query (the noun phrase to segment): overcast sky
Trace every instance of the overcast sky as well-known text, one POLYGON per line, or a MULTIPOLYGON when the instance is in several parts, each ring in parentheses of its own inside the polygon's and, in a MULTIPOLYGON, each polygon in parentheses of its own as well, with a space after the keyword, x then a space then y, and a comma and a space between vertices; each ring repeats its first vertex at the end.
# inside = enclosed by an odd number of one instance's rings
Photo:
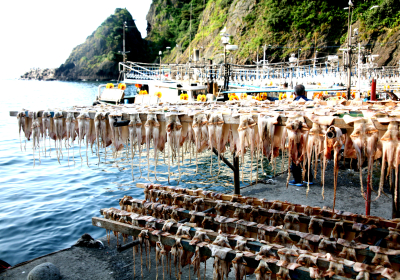
POLYGON ((0 2, 0 9, 3 13, 0 17, 0 34, 2 38, 0 45, 0 79, 5 78, 18 77, 33 67, 48 68, 59 67, 68 57, 73 48, 84 41, 107 17, 114 13, 116 8, 126 8, 136 20, 136 25, 144 38, 146 34, 146 16, 152 0, 70 0, 65 1, 43 0, 23 0, 15 1, 5 0, 0 2))

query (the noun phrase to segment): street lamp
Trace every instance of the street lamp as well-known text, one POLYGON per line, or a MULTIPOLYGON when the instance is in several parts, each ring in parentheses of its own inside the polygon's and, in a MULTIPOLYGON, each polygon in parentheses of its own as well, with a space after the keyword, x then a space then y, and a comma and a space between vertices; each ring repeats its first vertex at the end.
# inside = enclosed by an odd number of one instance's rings
POLYGON ((162 55, 162 51, 161 50, 159 51, 160 63, 159 71, 160 81, 161 79, 161 63, 162 55))
POLYGON ((299 48, 298 51, 298 56, 297 65, 299 68, 299 64, 300 56, 301 48, 299 48))
POLYGON ((227 73, 226 68, 227 70, 226 59, 226 47, 229 43, 229 34, 225 33, 226 29, 225 27, 221 32, 220 34, 222 37, 221 36, 221 41, 224 46, 224 78, 225 76, 224 83, 224 88, 226 91, 227 87, 227 73))
POLYGON ((134 26, 128 26, 126 20, 123 24, 123 49, 122 53, 123 57, 123 61, 125 64, 126 60, 126 54, 129 53, 130 53, 130 51, 126 51, 125 44, 126 46, 125 41, 126 41, 125 39, 125 35, 126 29, 132 27, 136 27, 134 26))
POLYGON ((318 50, 315 51, 315 56, 313 66, 314 69, 316 66, 317 57, 318 53, 318 50))

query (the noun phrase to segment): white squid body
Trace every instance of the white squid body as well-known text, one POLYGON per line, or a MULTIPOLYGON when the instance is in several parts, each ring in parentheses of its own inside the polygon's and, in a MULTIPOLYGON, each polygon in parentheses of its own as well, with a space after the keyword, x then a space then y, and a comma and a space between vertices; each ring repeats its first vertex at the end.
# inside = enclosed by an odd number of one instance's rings
MULTIPOLYGON (((208 123, 206 116, 202 114, 195 114, 193 118, 193 122, 192 127, 194 135, 195 148, 196 152, 196 175, 198 171, 198 166, 197 161, 198 157, 198 153, 202 152, 208 145, 208 138, 207 121, 208 123)), ((167 129, 167 134, 168 132, 168 127, 167 129)))
POLYGON ((149 165, 150 147, 151 139, 153 139, 154 156, 155 164, 155 179, 157 180, 156 174, 157 160, 157 154, 159 138, 160 125, 155 114, 148 114, 148 117, 146 123, 145 122, 146 141, 147 160, 148 164, 148 181, 149 179, 149 175, 150 169, 149 165))
POLYGON ((210 171, 210 175, 212 175, 212 164, 213 148, 216 148, 217 144, 216 143, 216 136, 215 132, 216 124, 215 118, 216 118, 215 114, 211 114, 208 120, 207 126, 208 130, 208 145, 211 151, 211 158, 210 171))
MULTIPOLYGON (((50 130, 51 116, 50 112, 46 111, 44 111, 42 115, 42 119, 43 133, 43 140, 45 155, 46 157, 46 141, 47 137, 50 133, 50 130)), ((49 146, 50 144, 50 138, 49 140, 49 146)))
POLYGON ((17 117, 19 133, 20 147, 21 151, 22 151, 21 134, 21 129, 25 134, 24 128, 25 130, 25 113, 24 111, 20 111, 19 113, 18 111, 17 117))
POLYGON ((65 130, 64 132, 65 122, 61 111, 56 111, 54 114, 54 122, 55 130, 56 144, 58 141, 57 154, 58 161, 60 164, 60 158, 62 155, 62 140, 64 136, 65 130))
POLYGON ((34 113, 32 112, 28 112, 28 116, 25 115, 24 127, 25 138, 29 141, 32 134, 32 125, 33 117, 34 113))
POLYGON ((399 122, 394 118, 387 119, 390 121, 387 130, 380 140, 382 143, 382 162, 381 175, 379 187, 380 191, 383 187, 385 176, 385 169, 387 164, 386 178, 390 173, 393 168, 395 171, 395 198, 394 200, 397 206, 398 186, 398 167, 400 162, 399 127, 399 122))
POLYGON ((68 114, 67 112, 67 117, 65 121, 66 129, 66 145, 68 153, 68 166, 69 164, 69 147, 71 147, 72 145, 73 155, 73 160, 75 165, 74 154, 74 142, 76 135, 76 120, 74 116, 74 112, 69 112, 68 114), (70 146, 70 142, 71 140, 71 144, 70 146))
POLYGON ((333 214, 334 212, 336 200, 337 180, 338 176, 340 155, 340 150, 344 142, 345 137, 342 133, 341 129, 337 127, 331 126, 330 126, 327 131, 325 137, 325 146, 324 161, 326 161, 326 159, 331 159, 331 152, 333 149, 334 153, 334 159, 333 157, 334 163, 334 196, 332 212, 333 214))
POLYGON ((138 147, 139 157, 139 167, 140 173, 142 176, 141 167, 141 160, 142 142, 142 123, 139 114, 136 114, 135 116, 136 130, 136 134, 138 147))
POLYGON ((168 155, 168 180, 169 182, 170 174, 170 161, 169 150, 171 149, 172 153, 172 157, 177 157, 177 162, 179 175, 178 182, 179 183, 180 178, 181 174, 180 169, 180 142, 181 136, 182 126, 179 119, 177 115, 170 115, 167 119, 167 126, 166 126, 168 149, 167 147, 168 155))
POLYGON ((300 154, 304 151, 302 146, 306 145, 304 141, 307 140, 303 137, 304 131, 301 129, 306 126, 303 116, 296 116, 288 118, 286 125, 287 132, 289 145, 288 165, 288 174, 286 186, 288 186, 290 175, 290 166, 292 161, 297 165, 299 164, 303 154, 300 154))
POLYGON ((252 117, 251 115, 244 115, 240 116, 240 122, 238 130, 239 134, 239 138, 240 146, 239 154, 241 155, 242 163, 242 182, 244 177, 243 171, 244 165, 244 156, 246 152, 246 147, 250 146, 251 160, 251 166, 250 181, 252 181, 253 158, 254 154, 255 147, 258 147, 258 139, 256 139, 256 130, 255 132, 256 123, 252 117))
POLYGON ((81 153, 81 145, 84 138, 88 129, 86 129, 86 123, 87 123, 86 119, 88 118, 90 119, 88 112, 84 112, 83 110, 77 118, 78 126, 78 133, 79 151, 81 159, 81 164, 82 166, 83 159, 81 153))
POLYGON ((236 253, 236 257, 232 260, 233 266, 235 270, 235 280, 243 280, 246 274, 246 265, 247 265, 243 258, 243 253, 236 253))
POLYGON ((98 165, 100 162, 100 138, 102 138, 102 143, 105 139, 105 138, 101 136, 103 135, 102 128, 102 120, 104 117, 103 113, 101 112, 96 112, 94 119, 95 138, 96 140, 97 147, 98 165))
POLYGON ((261 259, 258 266, 254 272, 255 275, 257 280, 270 280, 271 278, 272 272, 269 267, 267 262, 263 259, 261 259))
MULTIPOLYGON (((375 154, 377 150, 378 142, 378 131, 375 127, 370 119, 358 118, 345 115, 343 119, 347 124, 354 122, 354 129, 350 136, 357 156, 360 175, 361 195, 366 199, 364 192, 362 178, 362 166, 364 161, 367 156, 368 159, 368 175, 372 177, 372 168, 373 162, 375 158, 375 154)), ((381 187, 379 190, 377 198, 379 198, 381 194, 381 187)))
POLYGON ((120 151, 122 150, 124 146, 124 141, 123 143, 121 129, 118 128, 113 126, 115 121, 121 120, 122 116, 121 113, 110 113, 109 116, 109 123, 110 125, 112 142, 114 145, 115 150, 114 157, 116 157, 116 152, 120 151))
POLYGON ((137 141, 136 136, 136 126, 135 117, 134 115, 130 115, 130 121, 128 125, 129 133, 130 146, 131 158, 131 166, 132 180, 134 180, 133 167, 134 149, 136 152, 136 142, 134 141, 137 141))
POLYGON ((34 161, 33 166, 35 166, 35 158, 34 153, 35 155, 35 151, 37 148, 39 155, 39 163, 40 161, 40 123, 37 117, 36 113, 33 114, 32 127, 32 139, 33 157, 34 161))
MULTIPOLYGON (((318 159, 322 156, 322 166, 321 170, 322 186, 322 196, 324 200, 324 196, 325 171, 327 163, 326 160, 327 158, 323 156, 324 154, 323 152, 327 149, 326 144, 325 138, 327 127, 331 125, 335 117, 327 116, 319 116, 311 114, 306 116, 314 123, 308 134, 309 135, 306 147, 308 170, 309 170, 308 174, 307 193, 308 196, 309 188, 309 182, 310 166, 312 158, 312 154, 314 153, 314 159, 313 163, 314 167, 314 178, 316 178, 317 172, 318 159)), ((303 164, 303 179, 305 174, 305 161, 303 164)))

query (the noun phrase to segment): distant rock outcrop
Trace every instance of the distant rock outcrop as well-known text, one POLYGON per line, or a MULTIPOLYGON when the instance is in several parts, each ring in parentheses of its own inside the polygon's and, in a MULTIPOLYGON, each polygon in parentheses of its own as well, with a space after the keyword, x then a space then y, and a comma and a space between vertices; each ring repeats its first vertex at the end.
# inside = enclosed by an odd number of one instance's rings
POLYGON ((56 70, 55 68, 51 69, 47 68, 43 69, 38 68, 34 68, 29 71, 22 75, 21 75, 20 79, 27 80, 38 80, 49 81, 56 80, 55 74, 56 70))
POLYGON ((121 53, 123 50, 123 27, 126 23, 125 31, 126 47, 127 56, 127 61, 146 61, 146 55, 143 41, 141 36, 130 13, 125 9, 118 8, 113 15, 109 16, 86 40, 83 44, 79 45, 73 49, 69 57, 55 72, 56 79, 61 80, 106 80, 117 79, 119 75, 118 63, 124 60, 121 53))

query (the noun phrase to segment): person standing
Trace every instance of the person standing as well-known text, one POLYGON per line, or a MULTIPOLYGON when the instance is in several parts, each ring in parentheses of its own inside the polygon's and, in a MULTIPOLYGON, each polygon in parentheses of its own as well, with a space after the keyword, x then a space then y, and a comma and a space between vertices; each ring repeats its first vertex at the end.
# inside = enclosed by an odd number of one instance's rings
POLYGON ((307 98, 306 95, 306 93, 304 85, 299 84, 294 87, 294 92, 295 96, 294 101, 312 101, 312 100, 307 98))
MULTIPOLYGON (((307 182, 302 182, 302 169, 300 165, 301 164, 297 165, 296 164, 292 162, 291 168, 291 172, 293 176, 294 180, 289 181, 289 185, 302 186, 303 184, 307 184, 307 182)), ((303 85, 299 84, 294 87, 294 92, 295 96, 294 101, 312 101, 306 97, 306 93, 305 88, 303 85)), ((313 180, 312 172, 311 171, 310 176, 308 175, 309 171, 308 169, 308 165, 306 163, 305 178, 310 178, 310 184, 313 184, 312 180, 313 180)), ((312 170, 311 166, 310 164, 310 169, 312 170)))

